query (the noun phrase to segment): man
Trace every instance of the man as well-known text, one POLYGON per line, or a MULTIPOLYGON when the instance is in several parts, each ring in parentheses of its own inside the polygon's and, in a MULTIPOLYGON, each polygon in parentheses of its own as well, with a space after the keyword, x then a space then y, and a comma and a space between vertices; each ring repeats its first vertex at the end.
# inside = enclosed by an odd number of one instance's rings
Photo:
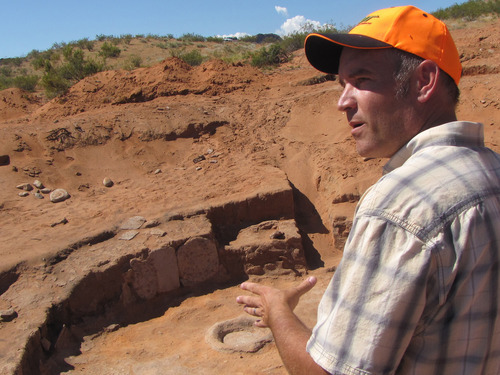
POLYGON ((279 352, 288 371, 293 374, 473 374, 500 374, 500 266, 500 156, 484 147, 482 124, 456 121, 455 113, 461 69, 458 52, 445 25, 431 15, 411 6, 379 10, 369 15, 347 35, 310 34, 306 40, 305 51, 311 65, 324 72, 338 74, 343 91, 338 101, 338 110, 345 112, 359 154, 366 157, 390 158, 384 169, 384 176, 365 193, 358 206, 342 260, 319 305, 317 323, 312 332, 292 313, 300 297, 314 286, 316 279, 311 276, 297 287, 283 291, 249 282, 240 286, 254 294, 236 297, 246 312, 259 318, 255 325, 271 328, 279 352))

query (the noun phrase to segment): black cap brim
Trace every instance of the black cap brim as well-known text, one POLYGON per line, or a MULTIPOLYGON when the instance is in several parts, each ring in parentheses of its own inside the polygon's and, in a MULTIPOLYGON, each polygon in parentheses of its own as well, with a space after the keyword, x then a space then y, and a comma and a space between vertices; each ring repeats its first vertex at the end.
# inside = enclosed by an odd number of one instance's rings
POLYGON ((380 49, 393 47, 391 45, 363 35, 353 34, 322 34, 314 33, 308 35, 305 41, 305 53, 308 60, 313 67, 322 72, 330 74, 338 74, 340 56, 343 48, 346 47, 358 49, 380 49))

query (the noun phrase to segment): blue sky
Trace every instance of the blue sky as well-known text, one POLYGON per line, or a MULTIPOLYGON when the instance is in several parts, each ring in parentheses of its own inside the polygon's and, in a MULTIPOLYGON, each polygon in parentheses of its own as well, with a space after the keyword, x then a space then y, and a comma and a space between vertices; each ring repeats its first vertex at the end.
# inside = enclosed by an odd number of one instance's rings
MULTIPOLYGON (((308 1, 288 0, 156 0, 78 0, 0 0, 2 12, 2 20, 0 24, 0 58, 24 56, 33 50, 43 51, 52 47, 55 43, 70 42, 86 38, 92 40, 99 34, 119 36, 126 34, 162 35, 173 34, 176 38, 188 32, 205 36, 269 33, 283 34, 292 30, 302 22, 307 21, 321 25, 328 23, 343 27, 355 24, 368 14, 377 9, 401 5, 409 5, 407 1, 391 0, 351 0, 347 1, 329 0, 308 1)), ((455 4, 457 0, 415 0, 410 4, 430 12, 455 4)))

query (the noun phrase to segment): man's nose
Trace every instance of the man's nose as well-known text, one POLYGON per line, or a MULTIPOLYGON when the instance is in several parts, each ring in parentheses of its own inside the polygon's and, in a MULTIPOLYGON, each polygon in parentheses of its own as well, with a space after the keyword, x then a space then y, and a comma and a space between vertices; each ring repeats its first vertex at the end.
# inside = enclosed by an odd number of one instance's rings
POLYGON ((356 106, 356 102, 353 95, 353 88, 349 86, 351 85, 346 85, 344 88, 340 97, 337 104, 337 109, 342 112, 346 112, 346 111, 354 109, 356 106))

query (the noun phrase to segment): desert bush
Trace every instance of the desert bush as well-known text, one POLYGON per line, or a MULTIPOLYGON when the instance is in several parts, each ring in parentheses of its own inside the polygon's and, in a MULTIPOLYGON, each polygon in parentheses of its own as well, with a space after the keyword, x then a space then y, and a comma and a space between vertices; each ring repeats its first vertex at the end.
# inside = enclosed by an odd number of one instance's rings
POLYGON ((18 67, 22 65, 22 64, 25 60, 25 58, 20 57, 17 57, 13 58, 4 58, 0 59, 0 65, 7 65, 14 66, 18 67))
POLYGON ((241 37, 240 36, 239 41, 240 41, 252 43, 256 43, 257 41, 257 36, 255 35, 246 35, 241 37))
POLYGON ((7 77, 11 77, 13 74, 13 70, 11 66, 1 66, 0 69, 0 75, 7 77))
POLYGON ((303 48, 305 40, 309 32, 299 31, 301 32, 295 32, 288 35, 284 37, 282 41, 279 43, 280 45, 286 53, 291 53, 302 48, 303 48))
POLYGON ((123 34, 125 35, 121 35, 120 38, 123 42, 124 44, 129 45, 130 45, 131 42, 133 38, 131 34, 123 34))
POLYGON ((60 54, 53 50, 49 50, 42 52, 36 51, 38 50, 34 50, 27 55, 31 60, 31 64, 36 70, 45 69, 48 64, 56 63, 60 60, 61 56, 60 54))
POLYGON ((308 34, 315 32, 318 33, 337 33, 338 31, 333 25, 327 24, 319 28, 314 28, 312 24, 306 23, 300 30, 287 35, 283 37, 282 41, 279 42, 280 45, 287 54, 289 54, 295 51, 303 48, 305 40, 308 34))
POLYGON ((187 45, 187 43, 174 41, 175 42, 171 42, 167 43, 167 48, 176 49, 178 49, 186 45, 187 45))
POLYGON ((84 38, 72 43, 75 46, 81 49, 86 49, 89 51, 93 51, 94 46, 95 42, 94 41, 90 41, 88 38, 84 38))
POLYGON ((51 71, 44 74, 41 79, 41 84, 44 89, 46 94, 48 98, 53 98, 67 91, 71 87, 72 83, 58 74, 54 71, 51 71))
POLYGON ((127 70, 132 70, 141 67, 142 63, 142 59, 140 56, 136 55, 130 55, 132 56, 128 57, 124 65, 124 68, 127 70))
POLYGON ((436 11, 432 13, 436 18, 442 19, 461 18, 469 21, 476 19, 481 16, 487 14, 500 14, 500 0, 492 0, 488 1, 480 0, 470 0, 461 4, 455 4, 447 8, 443 9, 441 8, 436 11))
POLYGON ((169 48, 169 44, 164 42, 157 42, 159 43, 155 43, 154 46, 155 46, 162 49, 167 49, 169 48))
POLYGON ((251 54, 251 65, 257 67, 261 68, 266 67, 275 66, 287 61, 289 57, 285 50, 278 44, 273 44, 268 48, 264 47, 256 52, 251 54))
POLYGON ((18 76, 14 77, 13 82, 13 86, 24 90, 32 92, 35 91, 37 85, 40 79, 38 76, 34 75, 20 75, 22 76, 18 76))
POLYGON ((106 35, 102 34, 98 34, 97 36, 96 34, 96 40, 101 42, 106 40, 108 37, 106 35))
POLYGON ((211 37, 207 37, 206 40, 208 42, 219 43, 223 43, 223 41, 224 41, 222 37, 212 36, 211 37))
POLYGON ((200 65, 203 61, 204 59, 199 50, 192 50, 192 51, 184 53, 179 54, 177 57, 178 57, 187 63, 192 66, 196 66, 200 65))
POLYGON ((239 43, 228 43, 223 46, 222 50, 221 48, 213 52, 212 55, 214 58, 222 60, 227 63, 235 63, 251 59, 250 58, 250 54, 247 47, 246 49, 243 44, 239 43))
POLYGON ((12 78, 10 77, 5 76, 1 74, 0 75, 0 90, 3 90, 12 87, 12 78))
POLYGON ((59 43, 57 41, 55 44, 54 42, 51 48, 51 49, 56 50, 64 48, 67 44, 68 43, 62 42, 59 43))
POLYGON ((104 43, 101 47, 101 52, 100 50, 99 55, 105 58, 115 58, 119 56, 122 50, 115 45, 105 42, 104 43))
POLYGON ((91 59, 85 59, 83 50, 79 49, 74 49, 72 46, 68 45, 62 49, 64 60, 61 65, 56 66, 48 59, 43 59, 37 60, 36 68, 45 70, 40 82, 48 97, 51 98, 63 93, 75 83, 85 77, 96 73, 105 69, 105 63, 96 61, 91 59))
POLYGON ((204 37, 200 35, 191 33, 186 33, 188 34, 184 34, 179 38, 177 39, 186 42, 205 42, 205 37, 204 37))
POLYGON ((162 40, 163 38, 163 37, 157 34, 147 34, 146 39, 151 40, 149 39, 156 40, 162 40))

